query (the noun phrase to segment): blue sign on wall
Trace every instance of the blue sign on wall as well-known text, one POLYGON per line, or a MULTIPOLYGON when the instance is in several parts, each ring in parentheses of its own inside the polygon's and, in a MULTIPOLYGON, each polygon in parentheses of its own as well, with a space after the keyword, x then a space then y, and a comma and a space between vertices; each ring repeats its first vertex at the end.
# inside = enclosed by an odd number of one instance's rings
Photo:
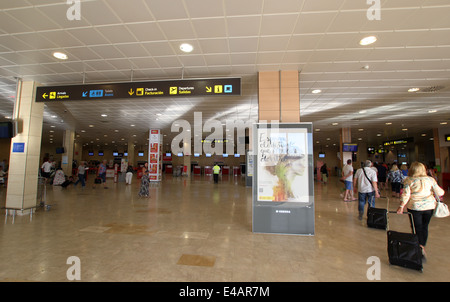
POLYGON ((24 153, 25 145, 25 143, 13 143, 13 145, 12 152, 15 153, 24 153))

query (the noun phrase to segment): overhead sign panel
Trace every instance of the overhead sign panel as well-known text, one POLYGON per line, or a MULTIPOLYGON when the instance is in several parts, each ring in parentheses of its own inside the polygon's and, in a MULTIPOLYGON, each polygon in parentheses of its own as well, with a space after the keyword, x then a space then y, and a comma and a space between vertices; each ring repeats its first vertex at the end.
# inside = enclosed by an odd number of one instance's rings
POLYGON ((199 79, 181 80, 159 81, 135 82, 122 83, 102 84, 73 85, 67 86, 53 86, 37 87, 36 102, 78 101, 83 100, 105 100, 131 98, 156 97, 175 97, 198 96, 237 96, 241 95, 241 78, 218 78, 216 79, 199 79))

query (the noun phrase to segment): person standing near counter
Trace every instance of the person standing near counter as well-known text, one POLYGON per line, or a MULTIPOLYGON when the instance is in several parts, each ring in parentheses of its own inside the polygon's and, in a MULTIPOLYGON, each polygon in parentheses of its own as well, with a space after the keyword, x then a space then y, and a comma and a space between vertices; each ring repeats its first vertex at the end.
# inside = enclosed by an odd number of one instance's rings
POLYGON ((105 160, 99 165, 98 174, 99 178, 101 178, 103 185, 104 189, 108 189, 108 187, 106 185, 106 177, 107 165, 107 161, 105 160))
POLYGON ((213 173, 214 183, 218 183, 219 174, 220 172, 220 168, 216 162, 213 168, 213 173))
POLYGON ((128 184, 130 185, 132 184, 132 180, 133 172, 134 171, 132 165, 128 165, 127 171, 126 174, 126 182, 127 186, 128 184))

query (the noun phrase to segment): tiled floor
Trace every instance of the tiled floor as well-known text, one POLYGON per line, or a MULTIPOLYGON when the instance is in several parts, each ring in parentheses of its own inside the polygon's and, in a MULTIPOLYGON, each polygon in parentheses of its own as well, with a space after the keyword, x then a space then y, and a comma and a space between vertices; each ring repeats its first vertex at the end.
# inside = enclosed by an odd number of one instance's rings
MULTIPOLYGON (((251 192, 240 177, 224 177, 218 185, 213 184, 212 179, 201 177, 191 179, 167 176, 162 183, 151 185, 151 198, 139 198, 137 178, 130 186, 108 180, 109 189, 93 188, 91 181, 84 190, 72 186, 64 190, 59 187, 48 188, 48 200, 56 205, 49 211, 38 211, 30 222, 29 216, 16 217, 13 225, 10 217, 0 225, 0 281, 67 281, 67 272, 72 265, 66 262, 71 255, 80 259, 81 281, 237 281, 278 282, 293 281, 368 281, 367 274, 374 263, 366 264, 370 256, 380 258, 380 281, 450 281, 450 219, 432 219, 428 247, 428 260, 425 264, 423 273, 388 265, 385 231, 367 228, 364 221, 357 220, 357 202, 344 203, 339 197, 341 186, 337 179, 331 178, 329 184, 315 183, 315 236, 274 235, 252 233, 252 209, 251 192)), ((408 223, 396 215, 391 220, 394 229, 408 227, 408 223)), ((0 207, 5 204, 5 188, 0 189, 0 207)), ((391 198, 390 209, 395 209, 398 199, 391 198)), ((378 206, 385 205, 386 200, 378 200, 378 206)))

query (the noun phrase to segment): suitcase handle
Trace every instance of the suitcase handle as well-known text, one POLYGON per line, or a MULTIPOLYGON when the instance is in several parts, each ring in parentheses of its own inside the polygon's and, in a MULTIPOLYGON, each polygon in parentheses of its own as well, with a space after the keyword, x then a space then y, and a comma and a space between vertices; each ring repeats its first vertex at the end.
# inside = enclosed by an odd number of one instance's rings
MULTIPOLYGON (((414 220, 412 214, 413 213, 407 212, 403 212, 400 214, 397 213, 397 211, 388 211, 388 213, 401 215, 403 214, 407 214, 410 220, 411 228, 413 234, 416 234, 415 226, 414 224, 414 220)), ((387 227, 387 231, 389 231, 389 218, 388 220, 387 227)))

